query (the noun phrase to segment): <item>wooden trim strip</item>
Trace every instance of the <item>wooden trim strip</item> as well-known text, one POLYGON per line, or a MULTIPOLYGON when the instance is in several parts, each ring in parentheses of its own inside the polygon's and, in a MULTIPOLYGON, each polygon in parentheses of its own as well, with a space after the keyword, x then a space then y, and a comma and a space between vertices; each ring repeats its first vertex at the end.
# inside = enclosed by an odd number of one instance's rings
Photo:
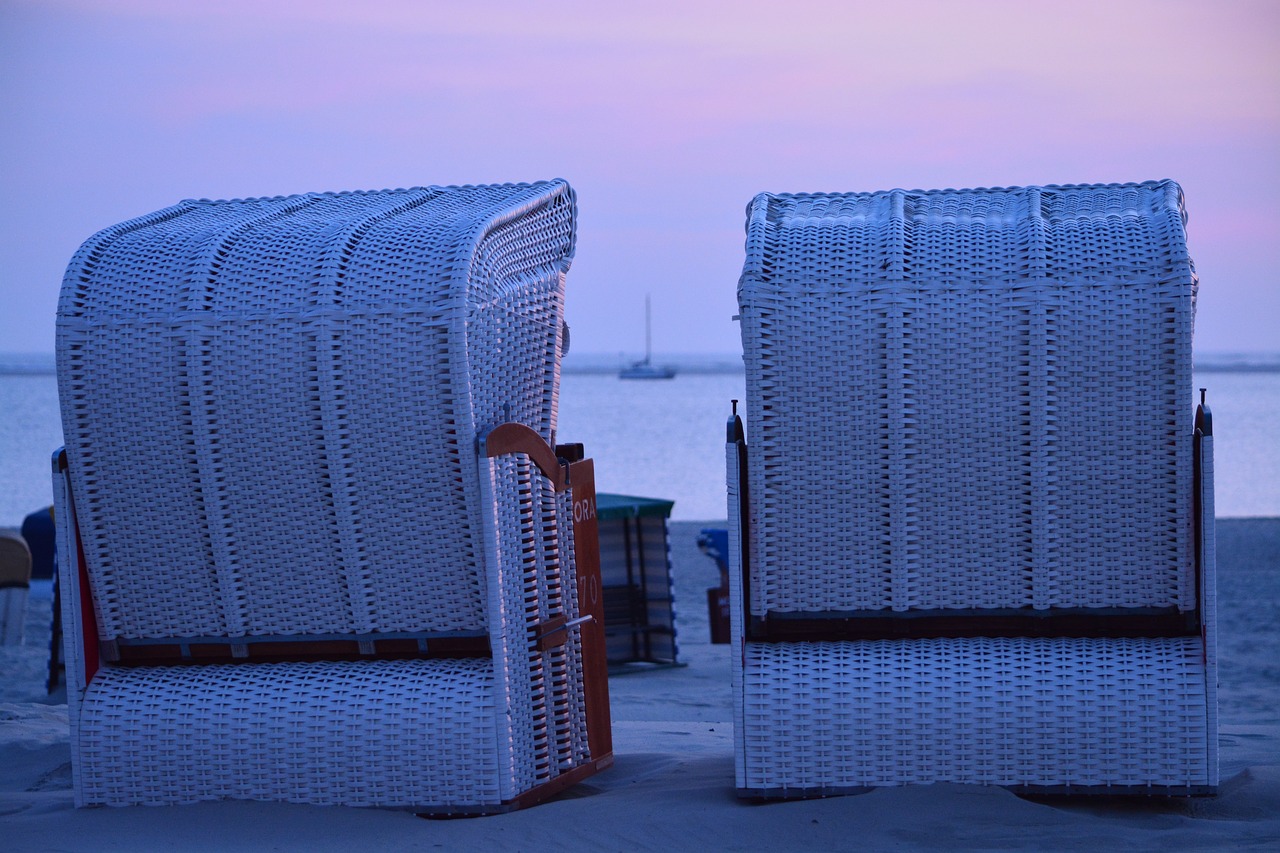
MULTIPOLYGON (((1123 785, 1046 785, 1024 784, 998 786, 1021 796, 1053 798, 1090 796, 1095 797, 1213 797, 1218 791, 1217 785, 1123 785)), ((812 799, 867 794, 881 788, 881 786, 849 786, 782 787, 774 788, 736 788, 738 799, 760 803, 787 800, 812 799)))
POLYGON ((1201 634, 1199 612, 1165 608, 1073 608, 980 610, 863 611, 820 613, 771 613, 765 618, 751 617, 747 639, 763 642, 913 639, 960 637, 1056 637, 1123 638, 1197 636, 1201 634))
POLYGON ((149 641, 137 643, 126 640, 116 640, 113 645, 117 655, 113 662, 126 666, 145 666, 220 663, 245 663, 328 660, 411 659, 491 657, 489 636, 464 637, 454 636, 434 637, 426 635, 421 637, 314 639, 210 638, 178 638, 168 641, 149 641))
POLYGON ((599 757, 593 755, 592 760, 563 773, 551 780, 516 796, 509 804, 512 809, 521 809, 543 802, 550 798, 600 771, 612 766, 614 756, 610 753, 599 757))

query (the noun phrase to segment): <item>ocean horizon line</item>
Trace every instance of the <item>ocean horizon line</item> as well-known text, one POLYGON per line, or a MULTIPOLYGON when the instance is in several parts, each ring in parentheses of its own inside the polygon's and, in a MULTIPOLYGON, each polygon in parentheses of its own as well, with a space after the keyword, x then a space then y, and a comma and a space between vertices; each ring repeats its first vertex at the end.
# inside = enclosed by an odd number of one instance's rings
MULTIPOLYGON (((674 352, 655 354, 650 361, 656 366, 673 368, 677 374, 702 375, 743 373, 744 367, 741 354, 729 352, 709 352, 701 353, 674 352)), ((1280 352, 1230 352, 1208 351, 1196 355, 1193 370, 1205 373, 1280 373, 1280 352)), ((642 359, 642 354, 623 352, 610 353, 590 352, 583 353, 569 352, 562 360, 561 373, 568 375, 603 375, 614 374, 642 359)), ((56 360, 53 352, 0 352, 0 375, 53 375, 56 371, 56 360)))

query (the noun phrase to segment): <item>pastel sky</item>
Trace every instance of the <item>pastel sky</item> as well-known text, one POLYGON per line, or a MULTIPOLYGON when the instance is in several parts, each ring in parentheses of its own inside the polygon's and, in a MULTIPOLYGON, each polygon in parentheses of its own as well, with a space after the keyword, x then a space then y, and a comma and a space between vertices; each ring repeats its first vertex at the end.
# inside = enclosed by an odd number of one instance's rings
POLYGON ((820 0, 471 2, 247 0, 0 0, 0 351, 52 351, 56 296, 65 264, 82 240, 101 228, 191 197, 227 198, 331 190, 568 178, 580 195, 579 253, 568 278, 568 309, 576 351, 610 353, 642 349, 643 295, 652 293, 657 352, 739 352, 735 291, 743 256, 743 208, 757 191, 844 191, 1177 179, 1187 193, 1189 242, 1202 279, 1195 343, 1200 351, 1280 351, 1280 3, 1269 0, 1114 0, 949 2, 820 0))

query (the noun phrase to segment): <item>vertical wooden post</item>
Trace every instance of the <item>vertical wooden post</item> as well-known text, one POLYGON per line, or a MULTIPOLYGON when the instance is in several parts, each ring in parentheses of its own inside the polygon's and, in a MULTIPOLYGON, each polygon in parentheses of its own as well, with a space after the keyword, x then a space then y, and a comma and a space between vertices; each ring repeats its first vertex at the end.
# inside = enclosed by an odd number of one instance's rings
POLYGON ((573 531, 580 614, 594 617, 581 630, 588 737, 589 748, 593 759, 599 759, 612 754, 611 717, 608 689, 608 672, 604 617, 604 606, 600 559, 593 459, 583 459, 571 463, 568 476, 572 497, 573 531))

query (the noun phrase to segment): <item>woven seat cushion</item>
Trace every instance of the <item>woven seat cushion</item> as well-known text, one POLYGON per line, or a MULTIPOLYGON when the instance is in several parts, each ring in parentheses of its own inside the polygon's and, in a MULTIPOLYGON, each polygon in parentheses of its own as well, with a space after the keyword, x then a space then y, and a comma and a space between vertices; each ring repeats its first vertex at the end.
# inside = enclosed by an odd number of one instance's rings
POLYGON ((1163 786, 1181 788, 1217 784, 1215 754, 1205 745, 1210 709, 1206 707, 1206 666, 1200 638, 1114 639, 963 638, 902 641, 746 644, 743 676, 742 789, 815 789, 944 782, 1025 786, 1163 786))
POLYGON ((78 722, 78 787, 81 804, 115 805, 170 804, 219 799, 269 800, 321 804, 421 807, 437 804, 495 804, 501 801, 493 664, 489 659, 282 663, 100 669, 83 697, 78 722))

